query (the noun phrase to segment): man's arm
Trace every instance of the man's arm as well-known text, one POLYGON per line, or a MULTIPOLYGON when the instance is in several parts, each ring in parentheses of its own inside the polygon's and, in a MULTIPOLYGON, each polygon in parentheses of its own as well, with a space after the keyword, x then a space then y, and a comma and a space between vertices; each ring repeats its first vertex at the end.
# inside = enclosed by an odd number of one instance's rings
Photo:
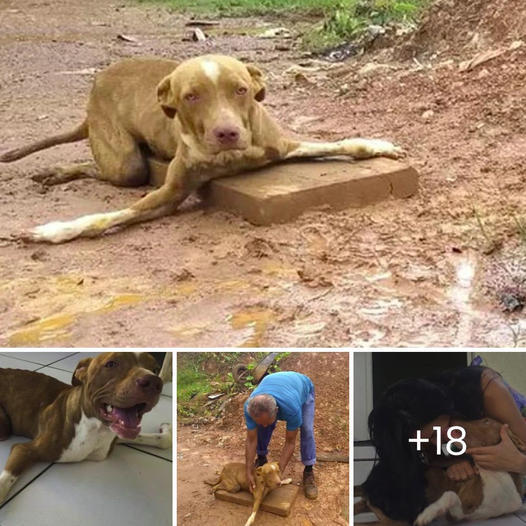
POLYGON ((291 431, 286 431, 285 443, 282 451, 280 457, 279 464, 281 473, 283 473, 295 449, 295 445, 298 429, 291 431))
POLYGON ((250 491, 253 492, 255 488, 255 482, 252 470, 257 448, 257 428, 250 430, 247 429, 246 445, 245 450, 245 464, 246 476, 250 491))

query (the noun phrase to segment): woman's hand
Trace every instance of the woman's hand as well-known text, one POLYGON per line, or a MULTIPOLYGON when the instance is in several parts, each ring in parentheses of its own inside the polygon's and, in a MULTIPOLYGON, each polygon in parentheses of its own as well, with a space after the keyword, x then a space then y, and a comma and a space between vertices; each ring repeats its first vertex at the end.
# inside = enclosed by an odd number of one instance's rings
POLYGON ((482 468, 497 471, 502 471, 522 473, 526 473, 526 458, 514 445, 508 433, 508 424, 502 426, 500 431, 501 441, 499 444, 492 446, 471 448, 465 452, 472 456, 476 464, 482 468))
POLYGON ((456 481, 461 481, 466 480, 478 474, 478 468, 472 465, 470 461, 466 460, 463 460, 450 466, 445 470, 449 478, 456 481))

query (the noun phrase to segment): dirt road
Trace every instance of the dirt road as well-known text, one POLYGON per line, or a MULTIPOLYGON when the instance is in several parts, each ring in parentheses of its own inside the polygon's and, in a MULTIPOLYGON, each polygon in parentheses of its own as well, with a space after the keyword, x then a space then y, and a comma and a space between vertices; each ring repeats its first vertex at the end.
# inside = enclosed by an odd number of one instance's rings
POLYGON ((29 177, 42 166, 88 159, 86 144, 65 145, 0 168, 0 247, 0 346, 264 346, 511 345, 521 339, 518 321, 502 313, 491 294, 479 293, 478 280, 491 257, 480 254, 486 241, 472 212, 475 207, 490 234, 510 245, 518 244, 513 216, 524 208, 525 120, 519 116, 526 94, 524 46, 473 71, 461 74, 455 63, 397 63, 358 75, 368 57, 325 72, 291 76, 286 69, 307 59, 290 42, 253 36, 262 20, 226 20, 207 42, 183 42, 185 18, 158 7, 144 7, 125 2, 11 1, 0 1, 0 150, 4 150, 76 125, 81 119, 93 72, 123 57, 149 55, 184 57, 207 52, 229 53, 260 64, 268 74, 268 108, 290 131, 315 138, 334 139, 357 135, 388 138, 408 149, 410 161, 422 172, 420 194, 406 201, 389 201, 370 208, 333 213, 325 210, 311 212, 286 225, 255 227, 228 213, 204 210, 197 198, 184 205, 179 214, 97 239, 76 241, 62 246, 24 245, 8 237, 43 222, 124 207, 145 193, 146 189, 121 189, 88 179, 46 189, 29 177))

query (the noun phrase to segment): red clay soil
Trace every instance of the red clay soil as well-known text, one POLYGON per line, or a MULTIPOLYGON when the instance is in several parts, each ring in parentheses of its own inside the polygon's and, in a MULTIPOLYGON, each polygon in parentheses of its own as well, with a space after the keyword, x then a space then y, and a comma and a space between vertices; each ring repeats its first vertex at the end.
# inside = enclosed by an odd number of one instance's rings
MULTIPOLYGON (((245 429, 243 415, 243 404, 250 393, 243 393, 232 400, 221 420, 213 424, 201 426, 179 426, 177 444, 177 512, 178 524, 231 526, 244 523, 248 517, 250 509, 234 504, 215 500, 204 480, 212 479, 224 463, 236 461, 244 462, 245 429)), ((334 352, 298 353, 294 352, 280 363, 282 370, 292 370, 304 373, 312 379, 316 389, 315 435, 317 444, 317 453, 336 453, 349 454, 349 357, 347 353, 334 352)), ((304 526, 319 526, 327 524, 348 525, 349 509, 349 464, 319 461, 314 469, 319 489, 319 498, 312 502, 299 493, 289 517, 285 518, 261 512, 255 523, 273 526, 285 525, 304 526)), ((269 448, 269 459, 278 459, 284 441, 285 429, 284 423, 280 422, 275 431, 269 448)), ((294 484, 301 481, 303 466, 299 460, 299 443, 285 475, 293 478, 294 484)))
MULTIPOLYGON (((264 26, 262 20, 223 20, 208 42, 184 42, 186 16, 170 13, 165 8, 97 0, 89 2, 38 0, 24 4, 4 0, 0 5, 1 28, 0 41, 0 147, 2 151, 76 125, 82 119, 93 72, 123 57, 151 55, 183 57, 210 52, 226 53, 258 63, 268 73, 268 109, 292 132, 324 141, 357 135, 388 138, 406 148, 409 160, 421 173, 419 195, 404 201, 388 201, 366 208, 333 213, 327 210, 312 211, 285 225, 255 227, 229 213, 205 210, 197 199, 190 199, 177 215, 137 226, 97 239, 78 240, 61 246, 24 245, 9 238, 42 222, 121 208, 143 195, 146 189, 122 189, 88 179, 46 189, 29 176, 43 166, 89 159, 87 144, 64 145, 0 167, 0 223, 0 345, 63 346, 363 346, 432 345, 507 346, 522 342, 520 318, 502 312, 494 289, 480 294, 479 286, 487 281, 487 269, 502 269, 499 257, 515 256, 522 250, 516 226, 525 206, 526 148, 524 109, 526 97, 526 46, 511 50, 467 72, 460 72, 455 47, 435 58, 395 62, 389 49, 330 67, 306 58, 293 41, 256 38, 255 33, 264 26), (290 74, 287 69, 300 63, 313 68, 290 74), (486 255, 488 240, 505 248, 486 255), (137 40, 130 42, 117 37, 121 33, 137 40)), ((492 48, 494 42, 485 40, 487 47, 463 53, 462 60, 492 48)), ((516 34, 507 34, 503 42, 516 41, 516 34)))
POLYGON ((464 0, 439 0, 432 3, 425 13, 416 32, 409 39, 417 53, 456 55, 465 55, 494 46, 504 44, 524 37, 526 33, 526 6, 522 0, 472 0, 468 2, 464 0))

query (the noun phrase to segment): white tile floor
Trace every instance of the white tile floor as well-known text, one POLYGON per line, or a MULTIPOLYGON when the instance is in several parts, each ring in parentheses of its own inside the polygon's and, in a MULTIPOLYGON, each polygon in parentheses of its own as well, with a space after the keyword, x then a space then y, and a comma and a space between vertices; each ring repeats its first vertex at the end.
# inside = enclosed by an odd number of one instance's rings
MULTIPOLYGON (((85 462, 66 464, 53 464, 39 463, 22 475, 11 491, 7 501, 0 509, 0 526, 171 526, 172 522, 172 450, 161 450, 154 448, 117 445, 111 455, 102 462, 85 462)), ((42 372, 69 384, 75 367, 80 359, 97 353, 51 352, 15 352, 3 351, 0 355, 0 367, 20 368, 42 372)), ((172 421, 171 383, 164 388, 159 404, 143 418, 142 428, 144 432, 156 432, 160 423, 172 421)), ((0 442, 0 470, 5 464, 12 444, 29 440, 21 437, 12 437, 6 441, 0 442)))
MULTIPOLYGON (((362 459, 354 462, 354 484, 358 485, 365 481, 373 465, 373 461, 368 459, 374 458, 370 447, 354 447, 354 459, 362 459)), ((526 520, 526 504, 522 509, 514 514, 508 515, 493 519, 482 521, 465 521, 458 524, 473 526, 525 526, 526 520)), ((372 522, 378 520, 373 513, 366 513, 354 517, 354 522, 372 522)), ((433 526, 451 526, 452 523, 443 518, 432 522, 433 526)))

